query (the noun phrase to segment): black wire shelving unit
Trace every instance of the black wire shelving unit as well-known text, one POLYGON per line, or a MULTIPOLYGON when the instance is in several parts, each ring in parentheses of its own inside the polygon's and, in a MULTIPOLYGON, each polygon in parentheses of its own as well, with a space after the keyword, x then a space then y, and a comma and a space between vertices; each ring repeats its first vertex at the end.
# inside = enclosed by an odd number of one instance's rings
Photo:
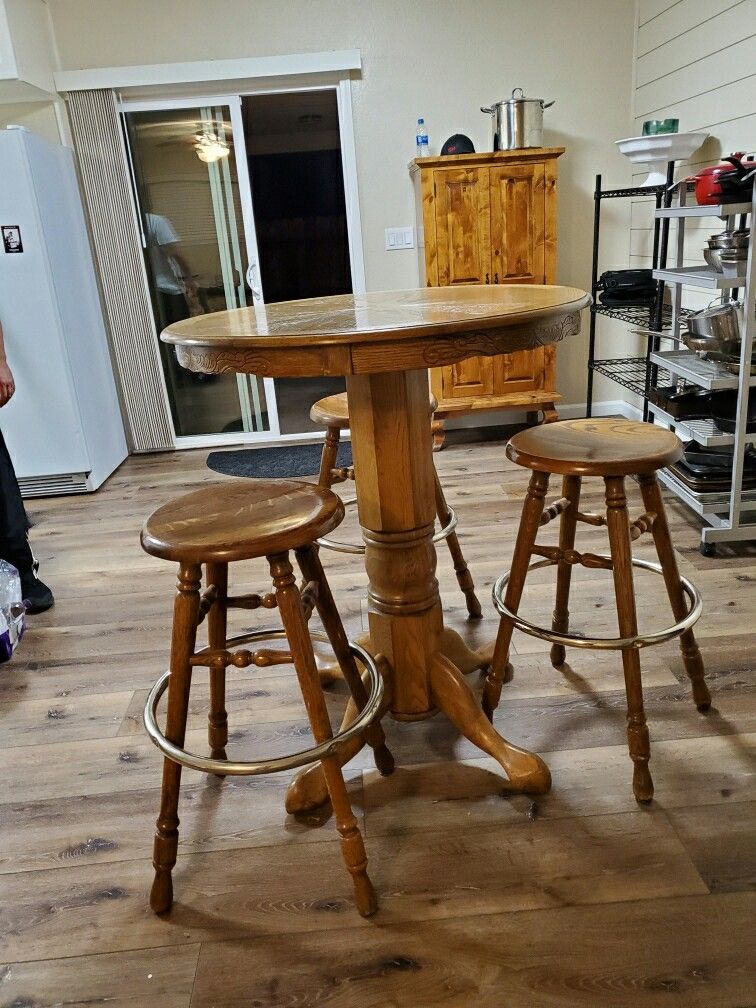
MULTIPOLYGON (((654 197, 655 209, 671 205, 674 162, 669 162, 666 183, 658 186, 644 187, 630 187, 608 190, 601 189, 602 176, 597 174, 594 195, 594 220, 591 293, 592 301, 590 316, 586 416, 592 416, 594 374, 601 374, 643 398, 643 419, 648 420, 648 392, 660 379, 657 368, 651 361, 651 354, 659 349, 664 330, 671 327, 672 308, 664 300, 665 289, 663 280, 657 281, 655 296, 651 304, 645 305, 609 307, 601 304, 598 297, 602 289, 599 279, 599 243, 602 200, 646 196, 654 197), (596 320, 601 315, 625 322, 632 326, 647 330, 645 357, 596 359, 596 320)), ((654 215, 652 269, 666 267, 669 228, 669 219, 661 220, 654 215)))
MULTIPOLYGON (((648 400, 649 388, 648 361, 645 357, 593 360, 592 371, 605 376, 642 398, 648 400)), ((656 381, 662 384, 672 384, 673 380, 671 374, 657 369, 656 381)))

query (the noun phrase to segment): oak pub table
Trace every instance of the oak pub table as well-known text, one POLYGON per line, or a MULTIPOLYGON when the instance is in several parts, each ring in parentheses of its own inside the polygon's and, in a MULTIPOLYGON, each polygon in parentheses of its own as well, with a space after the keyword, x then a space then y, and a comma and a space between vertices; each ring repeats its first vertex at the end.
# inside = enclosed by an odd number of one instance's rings
MULTIPOLYGON (((503 739, 487 719, 463 676, 488 664, 489 650, 471 651, 456 632, 445 627, 435 572, 434 524, 435 512, 428 368, 451 365, 471 357, 509 353, 553 344, 580 331, 580 313, 591 300, 583 290, 559 286, 517 285, 486 286, 472 285, 318 298, 207 314, 174 323, 163 332, 162 340, 175 345, 180 364, 193 371, 249 373, 271 377, 346 376, 360 524, 365 542, 365 563, 369 581, 369 650, 381 656, 392 717, 404 721, 422 720, 442 710, 465 737, 502 764, 512 792, 542 793, 550 787, 550 772, 540 757, 503 739)), ((319 764, 305 771, 291 784, 286 806, 290 812, 305 811, 322 803, 328 797, 319 764)), ((360 749, 360 741, 343 753, 344 762, 360 749)), ((348 709, 344 719, 353 719, 355 711, 348 709)))

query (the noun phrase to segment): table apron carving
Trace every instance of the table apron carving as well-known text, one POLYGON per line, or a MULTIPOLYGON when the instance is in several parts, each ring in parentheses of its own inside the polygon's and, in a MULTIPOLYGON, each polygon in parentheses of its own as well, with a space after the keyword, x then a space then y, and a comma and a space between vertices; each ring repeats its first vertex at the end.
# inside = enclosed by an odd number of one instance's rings
POLYGON ((265 353, 232 347, 220 349, 198 343, 177 345, 177 359, 181 366, 195 372, 220 373, 248 373, 266 377, 309 377, 383 373, 415 368, 449 365, 474 356, 495 356, 555 344, 580 331, 580 312, 571 312, 559 316, 514 324, 506 327, 407 340, 378 338, 374 341, 343 344, 291 347, 269 346, 265 353))

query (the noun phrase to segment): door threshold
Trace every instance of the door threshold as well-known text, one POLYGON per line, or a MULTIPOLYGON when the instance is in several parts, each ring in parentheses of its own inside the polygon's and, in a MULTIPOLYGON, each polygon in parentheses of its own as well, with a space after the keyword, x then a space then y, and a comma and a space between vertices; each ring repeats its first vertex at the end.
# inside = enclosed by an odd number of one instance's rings
MULTIPOLYGON (((323 443, 325 436, 325 431, 312 431, 294 434, 263 436, 258 435, 245 437, 241 434, 213 435, 198 435, 177 437, 175 446, 175 450, 190 450, 204 448, 221 449, 244 448, 264 448, 277 447, 289 444, 314 444, 323 443)), ((342 439, 350 439, 350 431, 342 431, 342 439)))

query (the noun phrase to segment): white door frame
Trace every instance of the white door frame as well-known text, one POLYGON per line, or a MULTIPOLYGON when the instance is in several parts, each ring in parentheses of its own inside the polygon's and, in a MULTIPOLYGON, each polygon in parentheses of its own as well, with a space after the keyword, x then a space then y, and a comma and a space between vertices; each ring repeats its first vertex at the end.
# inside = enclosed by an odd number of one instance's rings
MULTIPOLYGON (((345 76, 336 81, 300 82, 293 80, 286 86, 279 81, 268 85, 253 81, 231 94, 219 88, 217 93, 211 84, 200 94, 170 97, 119 97, 119 109, 121 113, 198 107, 204 104, 229 106, 248 263, 257 270, 257 286, 249 284, 253 297, 253 305, 265 303, 261 277, 245 141, 241 111, 241 97, 259 95, 331 90, 335 92, 337 104, 352 289, 354 294, 363 294, 366 288, 358 187, 350 77, 345 76)), ((220 447, 238 444, 253 444, 260 447, 285 443, 322 441, 325 435, 320 432, 280 434, 274 379, 267 377, 263 379, 271 431, 175 436, 176 449, 220 447)))

